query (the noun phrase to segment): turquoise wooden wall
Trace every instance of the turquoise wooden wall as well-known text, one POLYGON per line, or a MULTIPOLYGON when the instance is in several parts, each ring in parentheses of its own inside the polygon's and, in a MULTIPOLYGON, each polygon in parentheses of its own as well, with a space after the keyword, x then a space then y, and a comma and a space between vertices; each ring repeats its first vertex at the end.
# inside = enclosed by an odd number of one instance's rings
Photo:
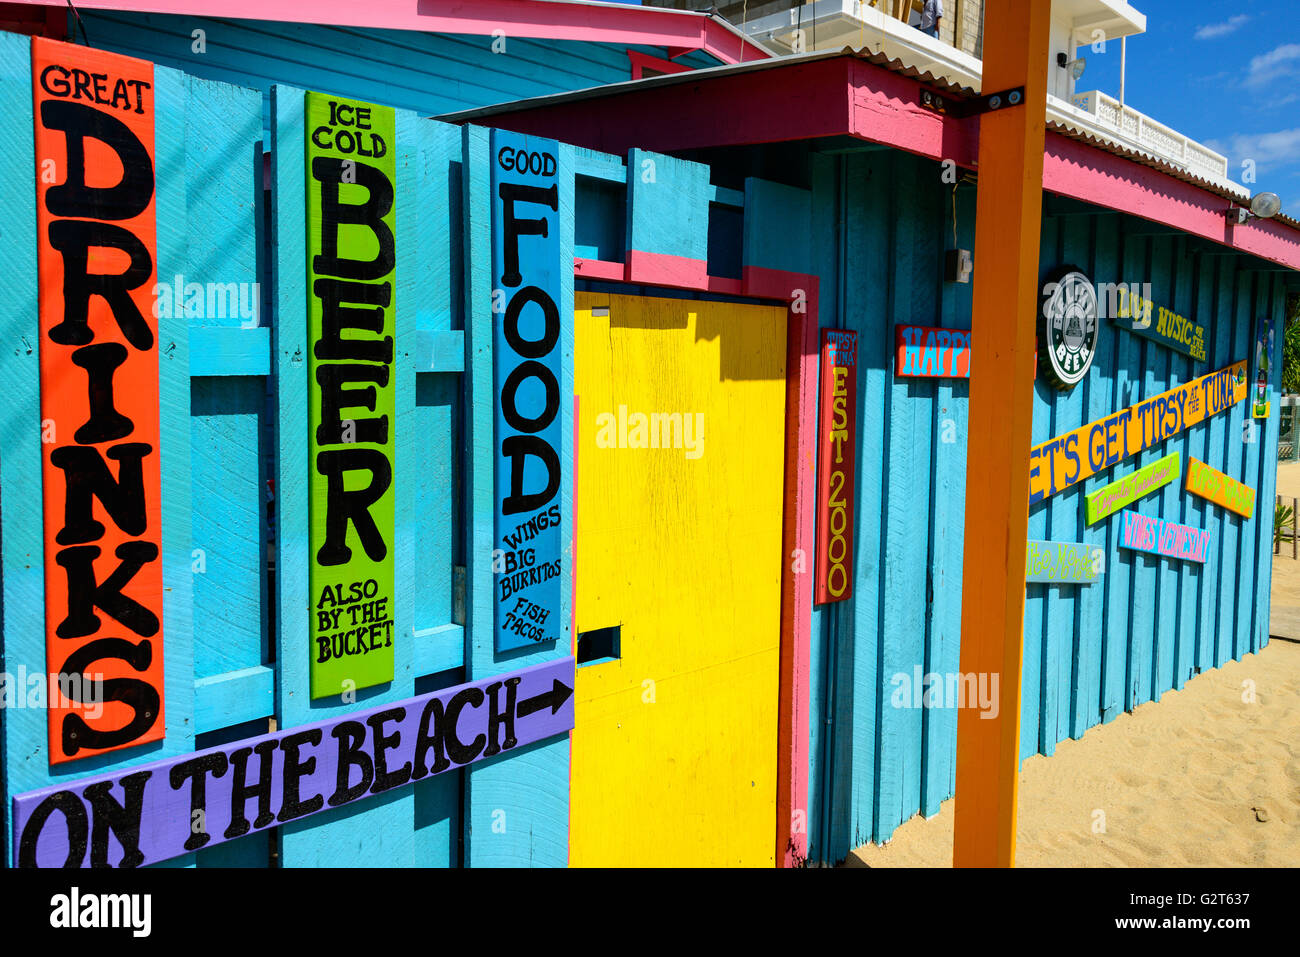
MULTIPOLYGON (((860 332, 856 578, 853 599, 813 610, 809 839, 811 859, 836 862, 861 843, 887 841, 900 823, 919 813, 931 817, 954 791, 956 710, 893 707, 896 675, 958 672, 966 441, 967 380, 898 378, 893 375, 894 325, 905 323, 968 329, 971 321, 971 286, 943 282, 943 252, 955 246, 973 250, 974 184, 944 184, 939 165, 892 150, 807 156, 804 177, 812 224, 809 235, 767 229, 765 266, 783 258, 807 261, 822 283, 820 322, 860 332)), ((1246 402, 1031 508, 1028 537, 1104 544, 1108 567, 1101 584, 1088 587, 1027 585, 1021 713, 1022 757, 1053 753, 1056 744, 1184 684, 1192 675, 1259 649, 1268 642, 1268 601, 1278 410, 1245 442, 1246 402), (1211 530, 1214 557, 1203 567, 1116 548, 1117 517, 1086 528, 1083 518, 1084 495, 1174 450, 1201 460, 1257 489, 1257 515, 1249 521, 1181 491, 1181 481, 1142 501, 1144 510, 1211 530)), ((1047 195, 1042 223, 1041 273, 1069 262, 1098 282, 1152 282, 1152 299, 1208 326, 1209 360, 1194 369, 1191 360, 1102 321, 1098 354, 1084 383, 1066 394, 1035 380, 1033 440, 1037 444, 1212 370, 1251 357, 1255 317, 1270 313, 1280 324, 1287 282, 1296 274, 1130 216, 1047 195)))
MULTIPOLYGON (((264 175, 261 93, 157 67, 158 273, 162 281, 262 284, 270 311, 257 317, 186 315, 160 318, 167 737, 160 743, 49 768, 44 710, 0 710, 2 845, 7 860, 12 796, 50 784, 324 718, 331 712, 393 701, 569 654, 569 588, 562 589, 563 636, 554 648, 497 656, 492 647, 491 462, 494 399, 491 358, 488 130, 448 126, 402 109, 397 112, 398 234, 396 452, 396 663, 393 683, 357 692, 355 704, 309 701, 307 668, 307 557, 305 131, 302 90, 280 85, 273 90, 270 179, 264 175)), ((167 862, 171 866, 347 866, 564 865, 567 860, 568 740, 562 736, 351 806, 167 862)), ((0 240, 23 278, 8 285, 0 373, 12 386, 0 458, 3 654, 6 669, 42 673, 45 658, 36 318, 34 191, 14 189, 1 196, 6 224, 0 240)), ((0 32, 0 135, 11 182, 31 183, 35 175, 29 38, 0 32)), ((560 148, 562 256, 573 256, 574 151, 560 148)), ((564 409, 562 460, 572 456, 572 409, 564 409)), ((561 488, 563 539, 569 539, 571 487, 561 488)), ((565 344, 564 387, 571 391, 572 341, 565 344)), ((571 282, 558 306, 572 310, 571 282)))

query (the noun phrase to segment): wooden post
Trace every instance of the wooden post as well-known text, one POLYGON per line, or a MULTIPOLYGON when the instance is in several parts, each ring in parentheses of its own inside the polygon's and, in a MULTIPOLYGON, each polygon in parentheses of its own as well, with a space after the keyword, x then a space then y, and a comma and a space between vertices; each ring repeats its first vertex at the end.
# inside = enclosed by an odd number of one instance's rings
POLYGON ((1297 559, 1297 499, 1293 497, 1292 526, 1293 559, 1297 559))
POLYGON ((973 364, 970 386, 960 671, 997 676, 998 712, 993 719, 968 706, 959 709, 956 766, 956 799, 953 856, 954 866, 1013 866, 1015 851, 1022 639, 1033 392, 1028 385, 1035 377, 1035 321, 1039 307, 1039 260, 1050 5, 1034 0, 990 0, 986 9, 982 89, 985 94, 1024 85, 1024 104, 982 115, 980 126, 972 337, 982 345, 980 363, 973 364))

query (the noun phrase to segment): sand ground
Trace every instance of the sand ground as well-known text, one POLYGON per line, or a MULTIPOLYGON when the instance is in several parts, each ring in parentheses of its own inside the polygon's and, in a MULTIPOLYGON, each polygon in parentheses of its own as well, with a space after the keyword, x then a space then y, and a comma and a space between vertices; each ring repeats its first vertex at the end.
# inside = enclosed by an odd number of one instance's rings
MULTIPOLYGON (((1020 772, 1017 864, 1023 866, 1300 866, 1300 567, 1287 542, 1274 561, 1270 643, 1258 653, 1194 677, 1184 686, 1088 732, 1080 739, 1061 742, 1052 757, 1034 756, 1024 761, 1020 772)), ((950 866, 954 801, 948 800, 933 819, 914 818, 901 826, 887 844, 863 846, 850 854, 845 866, 950 866)), ((1279 467, 1278 495, 1300 497, 1300 462, 1279 467)))

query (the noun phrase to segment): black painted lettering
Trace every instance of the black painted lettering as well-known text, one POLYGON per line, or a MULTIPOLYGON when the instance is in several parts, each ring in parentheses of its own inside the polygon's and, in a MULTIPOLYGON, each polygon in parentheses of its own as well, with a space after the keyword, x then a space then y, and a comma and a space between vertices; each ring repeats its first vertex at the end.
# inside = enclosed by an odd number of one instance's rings
POLYGON ((120 564, 103 583, 97 583, 93 562, 101 553, 99 546, 85 545, 63 548, 56 556, 56 562, 65 568, 68 582, 68 615, 55 629, 59 638, 79 638, 94 634, 100 626, 100 620, 93 610, 98 608, 142 637, 150 637, 159 631, 159 620, 152 611, 121 592, 144 565, 158 558, 158 546, 150 542, 133 541, 121 544, 114 550, 120 564))
POLYGON ((392 478, 390 462, 381 450, 365 448, 346 448, 319 451, 317 455, 316 468, 327 480, 326 500, 325 540, 316 556, 321 565, 344 565, 351 559, 352 549, 346 544, 348 524, 352 524, 367 556, 373 561, 380 561, 387 555, 387 546, 369 510, 389 488, 392 478), (362 488, 347 490, 344 476, 349 472, 370 471, 370 481, 362 488))
MULTIPOLYGON (((215 778, 224 775, 228 768, 228 759, 224 752, 217 751, 190 759, 174 765, 169 771, 169 784, 172 790, 180 790, 186 780, 190 780, 190 809, 192 822, 196 812, 206 816, 206 782, 208 773, 215 778)), ((183 846, 190 851, 203 847, 212 839, 206 828, 196 832, 191 827, 191 833, 183 846)))
POLYGON ((405 717, 406 709, 402 707, 396 707, 367 717, 367 722, 372 729, 374 744, 374 782, 371 793, 379 793, 405 784, 411 779, 412 765, 409 761, 396 771, 389 771, 386 762, 386 752, 400 745, 400 731, 396 730, 386 736, 383 732, 383 723, 390 721, 400 721, 405 717))
POLYGON ((506 515, 537 510, 545 506, 559 490, 560 480, 560 465, 558 456, 553 448, 540 437, 533 435, 507 436, 501 443, 501 453, 511 459, 511 469, 509 493, 502 501, 502 513, 506 515), (523 488, 524 468, 526 459, 529 455, 539 458, 547 470, 548 478, 546 487, 538 492, 526 493, 523 488))
POLYGON ((337 788, 327 801, 332 808, 357 800, 370 789, 374 779, 374 765, 370 756, 364 749, 367 735, 366 728, 360 721, 342 721, 330 731, 338 741, 337 788), (361 770, 361 780, 354 786, 349 786, 352 766, 361 770))
POLYGON ((148 249, 134 234, 123 228, 109 223, 68 220, 56 220, 48 225, 49 244, 62 255, 64 273, 63 286, 64 310, 62 320, 48 331, 49 339, 61 345, 87 345, 95 338, 88 322, 90 297, 98 295, 107 302, 127 342, 136 349, 148 351, 154 344, 153 332, 130 295, 131 291, 147 283, 153 272, 153 259, 148 249), (129 264, 124 272, 115 274, 89 273, 90 248, 116 248, 129 256, 129 264))
POLYGON ((239 748, 230 754, 232 773, 231 800, 231 822, 223 834, 227 839, 242 836, 254 828, 259 829, 267 826, 276 820, 271 810, 273 781, 273 756, 278 744, 275 740, 268 740, 251 747, 239 748), (260 759, 257 783, 249 784, 247 777, 249 758, 255 751, 260 759), (250 797, 256 797, 258 812, 251 826, 246 816, 246 804, 250 797))
POLYGON ((139 841, 145 784, 153 772, 145 770, 129 774, 120 780, 126 803, 119 803, 111 793, 113 782, 99 782, 84 788, 83 797, 90 802, 92 823, 90 848, 92 868, 106 868, 111 866, 108 859, 110 833, 115 837, 124 853, 117 866, 121 868, 134 868, 144 861, 144 857, 139 848, 139 841))
POLYGON ((383 219, 392 209, 394 197, 393 185, 382 171, 368 164, 331 157, 315 157, 312 161, 312 175, 321 185, 321 253, 314 257, 313 268, 317 274, 357 280, 378 279, 391 273, 395 263, 394 236, 383 219), (373 232, 378 242, 376 259, 365 261, 340 258, 338 254, 338 233, 341 225, 365 226, 373 232), (340 187, 346 166, 350 161, 354 171, 356 184, 368 190, 367 202, 360 204, 347 204, 340 202, 340 187))
POLYGON ((36 807, 24 826, 19 845, 19 868, 36 868, 39 837, 52 814, 57 811, 64 816, 67 833, 68 851, 62 866, 66 868, 79 867, 84 860, 88 844, 89 822, 86 810, 80 798, 71 791, 62 790, 48 796, 36 807))
POLYGON ((98 449, 81 446, 63 446, 50 452, 50 463, 63 471, 66 485, 64 504, 64 525, 56 535, 58 545, 76 545, 98 540, 105 532, 104 525, 93 518, 92 499, 97 498, 117 527, 127 535, 138 536, 145 532, 147 522, 142 463, 145 456, 154 451, 148 443, 124 443, 107 449, 107 457, 120 463, 118 476, 115 480, 98 449))
POLYGON ((522 280, 519 270, 519 258, 518 239, 520 235, 539 235, 544 238, 548 236, 548 222, 546 218, 532 219, 522 219, 515 216, 515 203, 530 203, 547 206, 553 211, 558 211, 558 189, 556 183, 547 188, 514 183, 500 183, 498 189, 498 194, 503 203, 504 261, 504 271, 501 280, 502 285, 513 288, 519 286, 522 280))
MULTIPOLYGON (((61 727, 61 745, 65 754, 70 757, 82 749, 106 749, 126 744, 148 731, 158 719, 161 701, 160 692, 145 680, 120 677, 100 681, 101 701, 126 703, 133 711, 131 719, 121 728, 108 730, 91 728, 77 712, 64 715, 61 727)), ((112 637, 96 639, 80 647, 66 658, 61 670, 76 701, 87 703, 75 694, 76 689, 87 689, 91 680, 87 675, 95 673, 91 666, 99 660, 116 659, 123 661, 139 673, 145 671, 152 662, 152 642, 145 640, 136 644, 122 638, 112 637)))
POLYGON ((323 736, 321 728, 310 728, 286 735, 280 741, 280 747, 284 754, 281 807, 277 820, 281 823, 311 814, 321 809, 325 803, 323 795, 318 794, 304 800, 300 794, 300 783, 303 776, 312 774, 316 766, 316 756, 302 757, 300 752, 303 745, 318 746, 323 736))

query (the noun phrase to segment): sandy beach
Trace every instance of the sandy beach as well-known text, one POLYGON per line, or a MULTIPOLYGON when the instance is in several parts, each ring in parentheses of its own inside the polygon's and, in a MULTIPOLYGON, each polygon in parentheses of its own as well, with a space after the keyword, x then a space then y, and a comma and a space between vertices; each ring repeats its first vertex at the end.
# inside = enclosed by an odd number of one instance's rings
MULTIPOLYGON (((1021 866, 1103 867, 1114 866, 1300 866, 1300 561, 1291 558, 1289 542, 1273 563, 1271 642, 1259 653, 1193 677, 1183 688, 1087 732, 1082 739, 1060 742, 1053 757, 1034 756, 1023 762, 1020 775, 1017 864, 1021 866)), ((933 819, 914 818, 901 826, 885 846, 865 845, 850 854, 845 866, 950 866, 954 801, 949 799, 933 819)), ((1300 497, 1300 462, 1279 467, 1278 495, 1300 497)))

